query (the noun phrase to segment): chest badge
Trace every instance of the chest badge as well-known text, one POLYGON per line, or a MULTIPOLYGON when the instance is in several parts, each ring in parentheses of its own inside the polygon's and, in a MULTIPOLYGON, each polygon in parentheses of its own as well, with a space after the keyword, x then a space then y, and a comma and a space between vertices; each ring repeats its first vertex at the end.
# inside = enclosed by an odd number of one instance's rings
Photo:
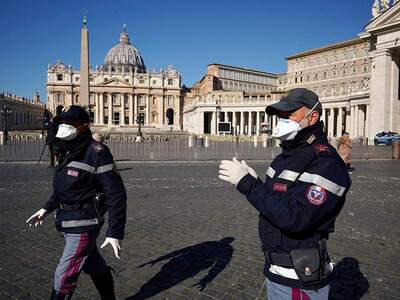
POLYGON ((287 184, 281 183, 274 183, 273 186, 273 190, 279 192, 286 192, 287 190, 287 184))
POLYGON ((79 173, 79 172, 74 170, 68 169, 67 174, 67 175, 75 177, 78 177, 79 173))
POLYGON ((326 201, 327 197, 327 193, 326 190, 321 187, 316 185, 311 185, 307 190, 307 197, 310 203, 314 205, 318 206, 322 204, 326 201))

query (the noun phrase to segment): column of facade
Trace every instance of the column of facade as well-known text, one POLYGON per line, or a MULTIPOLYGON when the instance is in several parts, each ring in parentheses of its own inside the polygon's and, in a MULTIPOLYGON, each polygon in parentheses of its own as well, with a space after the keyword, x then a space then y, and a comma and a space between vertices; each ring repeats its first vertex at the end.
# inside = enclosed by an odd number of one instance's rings
POLYGON ((146 109, 145 124, 150 124, 150 96, 148 93, 146 96, 146 109))
POLYGON ((328 137, 333 137, 334 131, 334 109, 332 108, 329 109, 328 122, 328 137))
POLYGON ((365 113, 361 106, 360 105, 358 112, 359 110, 358 117, 358 136, 360 137, 364 137, 365 135, 365 113))
POLYGON ((256 114, 256 135, 259 135, 260 133, 260 113, 262 112, 257 111, 256 114))
POLYGON ((210 132, 211 134, 215 134, 217 133, 216 122, 216 112, 211 112, 212 118, 211 116, 211 121, 210 132))
POLYGON ((104 95, 105 94, 101 93, 99 95, 99 123, 100 125, 104 125, 104 95))
POLYGON ((238 134, 243 135, 244 133, 244 113, 242 110, 240 113, 240 133, 238 134))
POLYGON ((98 93, 94 93, 94 95, 93 95, 95 99, 95 108, 94 123, 95 125, 99 124, 99 95, 98 93))
POLYGON ((108 94, 108 125, 112 125, 113 123, 113 104, 112 93, 108 93, 107 96, 108 94))
POLYGON ((134 124, 137 125, 137 119, 139 112, 138 107, 138 103, 137 94, 134 94, 134 124))
POLYGON ((120 112, 120 125, 126 125, 125 122, 125 95, 124 93, 120 93, 119 95, 120 99, 120 103, 121 107, 120 112))
POLYGON ((250 136, 252 135, 253 127, 252 113, 251 111, 247 113, 249 114, 248 121, 248 135, 250 136))
POLYGON ((176 116, 176 117, 175 119, 174 117, 174 125, 177 125, 180 129, 181 127, 181 122, 180 105, 180 97, 175 95, 174 98, 174 102, 176 109, 175 111, 174 109, 174 113, 176 116), (176 119, 176 121, 175 120, 176 119))
POLYGON ((339 107, 338 110, 337 125, 336 132, 336 136, 339 137, 342 135, 343 121, 343 111, 342 107, 339 107))
POLYGON ((129 108, 129 124, 131 127, 134 123, 134 107, 133 98, 133 94, 129 93, 131 94, 128 94, 129 108))

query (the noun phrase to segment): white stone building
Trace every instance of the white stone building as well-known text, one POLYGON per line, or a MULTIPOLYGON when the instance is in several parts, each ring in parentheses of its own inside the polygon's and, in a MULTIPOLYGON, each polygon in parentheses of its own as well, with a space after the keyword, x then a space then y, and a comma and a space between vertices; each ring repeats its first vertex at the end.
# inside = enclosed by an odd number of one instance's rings
MULTIPOLYGON (((181 92, 181 74, 170 65, 166 70, 150 71, 146 68, 142 57, 138 50, 132 46, 124 25, 124 29, 120 36, 119 43, 110 49, 104 59, 104 64, 89 70, 89 105, 94 127, 98 129, 115 130, 137 130, 137 114, 142 113, 145 119, 144 130, 181 130, 181 106, 183 99, 181 92)), ((87 106, 87 100, 80 97, 81 72, 59 61, 54 65, 49 65, 47 73, 47 106, 52 113, 59 104, 64 106, 73 104, 87 106)))
POLYGON ((275 91, 277 87, 277 75, 270 73, 219 64, 211 64, 207 66, 207 72, 205 76, 193 86, 190 90, 185 92, 185 99, 183 111, 183 128, 191 133, 202 134, 218 134, 218 122, 230 122, 231 129, 230 134, 241 135, 258 135, 263 125, 269 121, 265 119, 265 107, 277 99, 275 91))
POLYGON ((33 100, 18 96, 12 93, 0 91, 0 130, 7 128, 7 130, 18 130, 41 129, 43 128, 45 105, 40 100, 39 94, 36 91, 33 96, 33 100))
POLYGON ((372 9, 373 19, 364 27, 365 31, 359 34, 357 38, 316 49, 306 51, 287 58, 288 70, 286 76, 279 88, 283 90, 301 86, 311 89, 318 94, 323 105, 324 110, 322 118, 325 124, 328 137, 339 136, 345 131, 349 132, 352 138, 367 137, 371 144, 377 132, 388 131, 400 132, 399 68, 400 60, 400 2, 380 1, 376 0, 372 9))

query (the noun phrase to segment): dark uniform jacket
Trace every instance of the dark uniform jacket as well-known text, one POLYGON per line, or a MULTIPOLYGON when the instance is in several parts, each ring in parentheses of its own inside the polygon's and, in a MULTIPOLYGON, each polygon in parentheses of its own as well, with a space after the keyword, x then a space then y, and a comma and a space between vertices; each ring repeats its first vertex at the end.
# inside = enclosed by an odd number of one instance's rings
POLYGON ((57 168, 54 175, 53 185, 54 193, 43 208, 50 212, 56 209, 56 226, 59 231, 70 233, 79 233, 99 229, 104 222, 104 216, 99 216, 94 208, 91 204, 96 193, 101 192, 105 194, 107 203, 109 216, 106 236, 118 239, 122 239, 124 235, 124 231, 126 220, 127 197, 125 188, 121 177, 118 172, 109 149, 102 143, 92 140, 90 135, 90 139, 81 153, 72 157, 67 154, 65 159, 57 168), (76 206, 77 209, 67 210, 62 209, 63 205, 70 207, 76 206))
MULTIPOLYGON (((294 140, 286 141, 281 144, 283 151, 275 159, 268 168, 265 183, 248 174, 238 183, 237 188, 259 212, 259 235, 264 249, 269 253, 289 254, 291 250, 317 247, 319 240, 328 239, 329 233, 333 232, 335 220, 344 205, 346 193, 350 187, 351 183, 346 166, 336 151, 328 142, 321 121, 314 125, 299 131, 294 140)), ((272 266, 266 261, 264 272, 267 278, 275 282, 293 287, 301 287, 298 278, 292 276, 293 272, 272 266)))

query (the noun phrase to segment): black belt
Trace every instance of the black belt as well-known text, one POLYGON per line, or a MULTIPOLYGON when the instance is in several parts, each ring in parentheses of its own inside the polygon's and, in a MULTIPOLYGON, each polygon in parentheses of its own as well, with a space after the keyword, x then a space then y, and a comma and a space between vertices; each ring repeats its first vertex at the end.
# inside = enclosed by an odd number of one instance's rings
POLYGON ((73 204, 69 204, 59 203, 59 206, 61 210, 68 211, 75 211, 80 210, 86 208, 92 207, 92 204, 90 203, 85 203, 73 204))
POLYGON ((267 250, 263 249, 266 261, 270 264, 284 267, 288 268, 292 268, 294 267, 291 254, 275 253, 269 253, 267 250))

